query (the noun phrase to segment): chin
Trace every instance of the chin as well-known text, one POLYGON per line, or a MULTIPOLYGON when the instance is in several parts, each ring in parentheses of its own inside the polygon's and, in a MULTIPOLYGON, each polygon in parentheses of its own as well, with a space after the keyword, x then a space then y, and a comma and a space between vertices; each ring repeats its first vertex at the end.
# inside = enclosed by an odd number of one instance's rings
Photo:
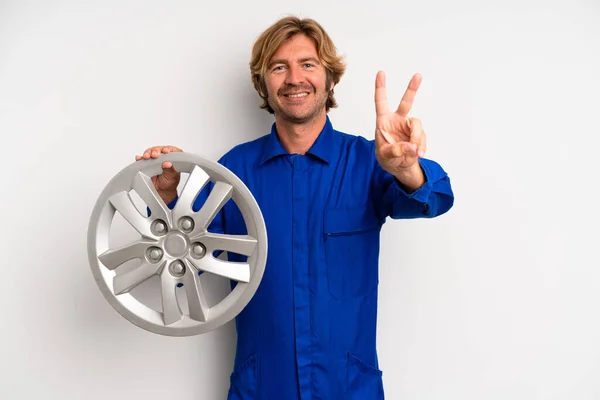
POLYGON ((291 122, 298 123, 303 123, 308 121, 315 117, 314 116, 313 114, 294 114, 287 113, 283 114, 284 118, 291 122))

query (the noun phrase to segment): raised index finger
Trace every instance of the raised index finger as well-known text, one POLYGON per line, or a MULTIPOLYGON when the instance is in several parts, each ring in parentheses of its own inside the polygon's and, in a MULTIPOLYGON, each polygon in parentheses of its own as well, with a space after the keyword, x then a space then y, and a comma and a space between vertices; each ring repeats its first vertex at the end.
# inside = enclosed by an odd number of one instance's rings
POLYGON ((387 99, 386 90, 385 74, 383 71, 379 71, 376 76, 375 91, 375 101, 376 115, 379 116, 390 113, 387 99))
POLYGON ((415 74, 412 78, 403 96, 397 109, 397 113, 402 117, 406 117, 410 111, 412 107, 415 96, 420 85, 423 77, 419 74, 415 74))

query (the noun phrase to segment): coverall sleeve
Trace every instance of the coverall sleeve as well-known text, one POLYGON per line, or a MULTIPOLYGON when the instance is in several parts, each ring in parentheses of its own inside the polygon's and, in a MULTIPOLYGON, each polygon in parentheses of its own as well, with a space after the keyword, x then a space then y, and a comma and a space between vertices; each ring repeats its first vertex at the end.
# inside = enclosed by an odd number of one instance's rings
POLYGON ((383 169, 375 157, 375 148, 373 147, 374 171, 373 175, 372 186, 374 201, 379 218, 383 220, 387 217, 394 219, 431 218, 444 214, 453 206, 454 196, 449 176, 437 162, 420 157, 419 162, 425 176, 425 182, 419 189, 409 194, 394 176, 383 169))

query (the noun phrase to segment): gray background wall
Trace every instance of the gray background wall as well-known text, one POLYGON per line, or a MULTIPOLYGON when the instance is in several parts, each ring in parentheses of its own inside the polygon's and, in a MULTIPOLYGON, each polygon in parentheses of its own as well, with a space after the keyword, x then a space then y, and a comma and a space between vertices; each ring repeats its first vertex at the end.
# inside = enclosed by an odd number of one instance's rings
POLYGON ((386 224, 383 231, 378 342, 387 396, 396 400, 485 400, 600 399, 600 322, 597 311, 600 300, 598 174, 595 159, 600 131, 597 115, 600 61, 600 4, 596 1, 351 1, 255 2, 145 1, 0 1, 0 128, 2 156, 0 321, 0 399, 224 399, 233 362, 235 335, 232 323, 200 337, 172 338, 148 333, 120 317, 103 298, 92 278, 86 255, 86 226, 96 199, 109 180, 147 146, 169 143, 214 160, 234 145, 267 133, 273 119, 257 107, 259 101, 249 81, 248 63, 251 45, 260 32, 279 17, 290 13, 316 18, 326 27, 350 65, 336 92, 341 107, 329 114, 338 129, 372 138, 374 124, 373 85, 378 68, 388 73, 388 98, 396 105, 413 73, 425 76, 411 115, 422 119, 429 141, 428 157, 438 160, 451 175, 457 202, 452 212, 436 220, 397 221, 386 224))

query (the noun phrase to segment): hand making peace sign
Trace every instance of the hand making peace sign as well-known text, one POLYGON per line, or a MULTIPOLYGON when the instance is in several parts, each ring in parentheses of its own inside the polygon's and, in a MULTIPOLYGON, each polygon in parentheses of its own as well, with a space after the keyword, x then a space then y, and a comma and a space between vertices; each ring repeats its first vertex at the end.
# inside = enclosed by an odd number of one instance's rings
POLYGON ((408 114, 412 107, 413 101, 422 79, 421 75, 417 74, 413 76, 395 112, 390 111, 387 99, 386 90, 385 74, 381 71, 377 73, 375 89, 376 123, 375 141, 376 145, 376 155, 379 162, 385 170, 396 176, 404 174, 409 170, 419 166, 418 158, 424 156, 426 148, 426 138, 422 128, 421 121, 415 118, 409 118, 408 114))

